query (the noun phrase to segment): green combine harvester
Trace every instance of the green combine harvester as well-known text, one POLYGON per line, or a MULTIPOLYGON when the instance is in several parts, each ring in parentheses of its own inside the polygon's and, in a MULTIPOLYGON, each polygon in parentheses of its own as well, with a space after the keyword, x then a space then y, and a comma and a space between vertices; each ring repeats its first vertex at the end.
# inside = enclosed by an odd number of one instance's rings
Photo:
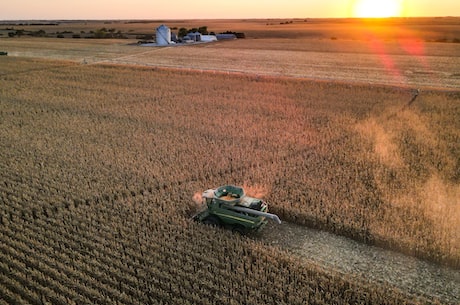
POLYGON ((235 232, 242 234, 259 231, 267 224, 269 218, 281 225, 281 221, 277 215, 268 213, 268 206, 266 202, 260 199, 247 196, 243 188, 238 186, 230 185, 226 185, 213 189, 209 189, 202 193, 202 206, 198 212, 193 217, 193 219, 209 225, 226 227, 231 229, 235 232))

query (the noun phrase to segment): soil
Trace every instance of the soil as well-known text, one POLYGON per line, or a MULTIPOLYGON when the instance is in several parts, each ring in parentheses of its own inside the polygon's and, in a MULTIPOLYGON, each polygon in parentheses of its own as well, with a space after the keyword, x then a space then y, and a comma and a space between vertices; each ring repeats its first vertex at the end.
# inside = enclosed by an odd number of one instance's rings
POLYGON ((271 222, 255 238, 266 244, 277 246, 290 252, 306 261, 327 269, 331 269, 340 273, 374 282, 390 285, 410 295, 424 297, 435 301, 438 300, 444 304, 460 304, 460 271, 441 266, 412 257, 377 247, 366 245, 350 239, 325 232, 311 229, 293 224, 284 222, 280 226, 271 222))

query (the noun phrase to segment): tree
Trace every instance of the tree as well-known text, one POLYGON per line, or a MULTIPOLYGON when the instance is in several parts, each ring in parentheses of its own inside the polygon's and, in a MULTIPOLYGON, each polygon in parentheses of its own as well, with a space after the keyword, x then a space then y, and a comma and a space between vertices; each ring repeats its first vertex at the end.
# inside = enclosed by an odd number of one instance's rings
POLYGON ((107 34, 107 29, 105 28, 101 28, 103 29, 98 30, 94 33, 94 37, 97 38, 106 38, 107 34))
POLYGON ((24 34, 24 30, 22 29, 20 30, 16 30, 16 31, 15 35, 19 37, 23 36, 24 34))
POLYGON ((182 28, 179 29, 178 33, 178 37, 182 38, 183 37, 187 35, 188 33, 187 29, 182 27, 182 28))
POLYGON ((198 28, 198 32, 199 32, 204 35, 207 35, 208 33, 207 26, 202 26, 198 28))

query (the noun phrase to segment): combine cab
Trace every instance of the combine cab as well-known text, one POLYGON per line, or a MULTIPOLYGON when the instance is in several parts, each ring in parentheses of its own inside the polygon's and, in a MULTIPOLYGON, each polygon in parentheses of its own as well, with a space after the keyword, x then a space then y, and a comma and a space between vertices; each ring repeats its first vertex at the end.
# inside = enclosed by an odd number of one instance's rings
POLYGON ((253 231, 259 231, 266 225, 269 219, 273 220, 280 224, 281 222, 278 216, 273 214, 268 213, 268 207, 265 201, 245 195, 244 189, 238 186, 227 185, 214 189, 210 189, 202 193, 202 206, 200 211, 192 218, 209 225, 220 226, 230 228, 234 231, 243 234, 253 231))

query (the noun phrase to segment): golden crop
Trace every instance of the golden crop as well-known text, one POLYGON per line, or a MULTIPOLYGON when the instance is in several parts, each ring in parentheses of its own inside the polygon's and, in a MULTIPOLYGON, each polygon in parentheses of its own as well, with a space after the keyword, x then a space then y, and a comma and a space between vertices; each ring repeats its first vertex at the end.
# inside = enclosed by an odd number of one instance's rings
POLYGON ((131 304, 419 304, 428 300, 414 300, 393 289, 336 274, 297 260, 285 252, 223 230, 211 229, 188 220, 194 192, 226 183, 258 186, 271 204, 270 208, 284 220, 327 230, 372 243, 376 243, 456 267, 460 264, 458 187, 459 123, 458 93, 424 92, 411 104, 413 91, 388 87, 374 87, 302 80, 110 65, 82 65, 5 57, 0 76, 0 235, 0 296, 6 303, 131 304))

